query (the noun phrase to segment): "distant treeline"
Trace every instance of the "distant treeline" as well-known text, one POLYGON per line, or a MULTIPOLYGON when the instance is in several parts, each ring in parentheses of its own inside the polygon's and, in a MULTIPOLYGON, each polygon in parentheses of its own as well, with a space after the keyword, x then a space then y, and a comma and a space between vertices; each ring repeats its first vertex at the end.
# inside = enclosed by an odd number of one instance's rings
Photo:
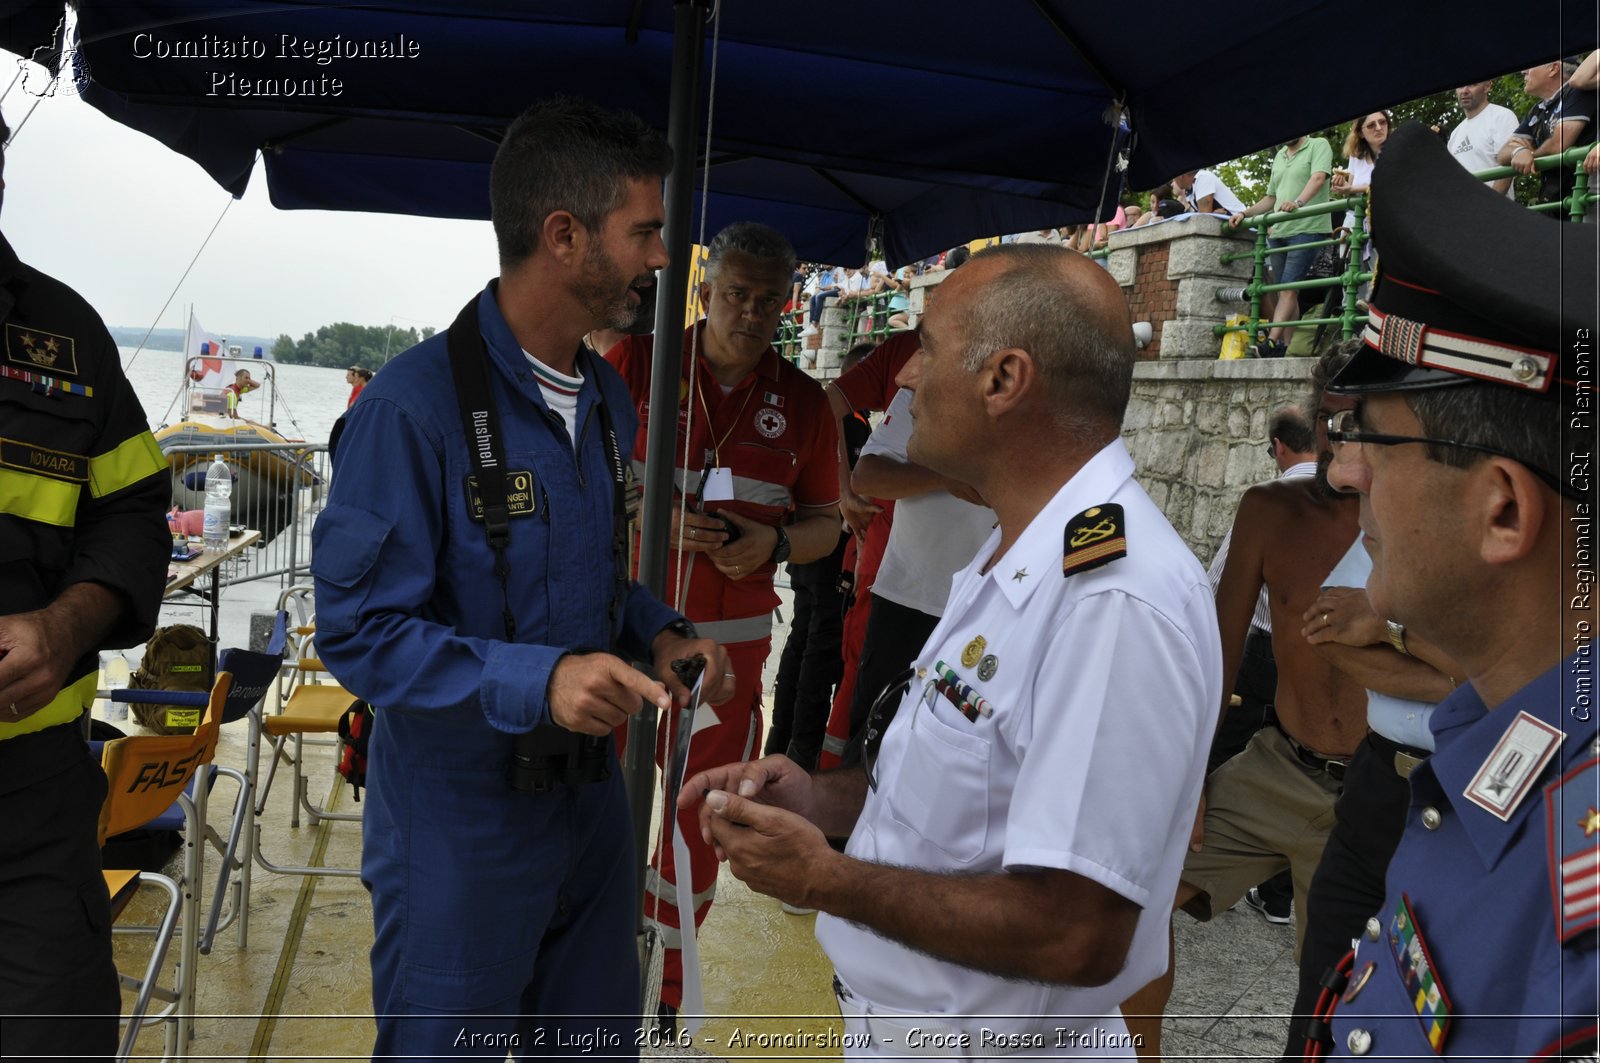
MULTIPOLYGON (((144 349, 178 352, 182 350, 185 330, 181 328, 158 328, 150 331, 146 326, 107 326, 116 345, 126 347, 138 347, 142 340, 144 349)), ((226 337, 228 345, 238 345, 245 356, 251 356, 255 347, 260 346, 265 353, 271 346, 271 341, 266 337, 232 336, 218 334, 226 337)), ((199 354, 198 350, 189 353, 199 354)))
POLYGON ((272 355, 278 362, 314 365, 333 368, 363 367, 376 370, 389 358, 433 335, 436 329, 429 325, 420 329, 388 325, 376 326, 360 326, 346 321, 320 327, 315 333, 306 333, 298 343, 287 334, 280 335, 271 348, 272 355))

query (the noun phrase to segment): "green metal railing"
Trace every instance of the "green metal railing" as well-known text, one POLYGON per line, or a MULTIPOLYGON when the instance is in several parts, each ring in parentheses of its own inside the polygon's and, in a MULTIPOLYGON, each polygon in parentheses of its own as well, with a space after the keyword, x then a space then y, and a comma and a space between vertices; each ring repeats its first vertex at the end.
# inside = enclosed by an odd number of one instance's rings
POLYGON ((846 351, 861 343, 880 343, 893 332, 888 323, 889 318, 899 311, 889 309, 889 302, 896 292, 884 291, 860 300, 855 300, 845 306, 846 312, 852 312, 845 347, 846 351))
MULTIPOLYGON (((1359 220, 1366 216, 1367 196, 1363 194, 1305 207, 1292 212, 1273 212, 1244 220, 1239 227, 1256 229, 1255 245, 1251 251, 1223 254, 1219 260, 1223 263, 1253 259, 1252 277, 1248 286, 1217 288, 1217 299, 1225 300, 1243 295, 1249 300, 1250 316, 1244 323, 1231 326, 1223 322, 1212 329, 1219 338, 1231 332, 1259 335, 1263 328, 1339 325, 1342 339, 1353 336, 1364 317, 1356 307, 1361 286, 1372 279, 1373 274, 1360 268, 1363 247, 1370 239, 1363 224, 1355 226, 1347 238, 1332 237, 1296 244, 1291 248, 1275 251, 1267 247, 1268 231, 1272 225, 1293 219, 1353 210, 1359 220), (1337 276, 1273 284, 1265 283, 1265 264, 1269 255, 1334 246, 1348 241, 1350 249, 1345 270, 1337 276), (1262 322, 1261 307, 1265 293, 1320 289, 1342 287, 1344 297, 1340 313, 1334 316, 1318 316, 1280 322, 1262 322)), ((1566 210, 1574 221, 1581 222, 1590 203, 1600 201, 1600 190, 1592 191, 1582 163, 1592 145, 1587 145, 1536 160, 1535 169, 1542 171, 1564 166, 1575 170, 1572 194, 1562 199, 1532 206, 1531 210, 1545 212, 1566 210)), ((1518 172, 1509 167, 1498 167, 1473 174, 1483 182, 1518 176, 1518 172)))

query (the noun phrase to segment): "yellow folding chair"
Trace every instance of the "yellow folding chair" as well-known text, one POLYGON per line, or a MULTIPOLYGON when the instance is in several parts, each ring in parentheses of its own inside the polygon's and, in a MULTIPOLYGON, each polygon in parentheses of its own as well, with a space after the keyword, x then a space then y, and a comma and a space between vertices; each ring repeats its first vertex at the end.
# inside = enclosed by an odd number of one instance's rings
POLYGON ((139 978, 118 971, 122 985, 136 994, 118 1050, 118 1061, 130 1058, 140 1027, 165 1022, 165 1055, 171 1059, 186 1059, 193 1026, 200 918, 199 905, 206 831, 205 808, 208 785, 191 786, 214 757, 223 707, 232 683, 232 675, 223 671, 216 678, 202 722, 193 735, 137 736, 107 741, 102 750, 102 766, 108 780, 108 792, 99 823, 99 839, 140 827, 164 815, 176 802, 184 814, 185 840, 179 880, 150 872, 110 869, 103 871, 112 899, 113 918, 118 920, 141 885, 157 886, 168 895, 162 920, 154 926, 115 926, 118 933, 144 933, 154 935, 151 955, 139 978), (163 987, 158 980, 176 929, 180 941, 172 984, 163 987), (147 1014, 153 998, 167 1005, 155 1015, 147 1014))
POLYGON ((358 876, 357 868, 319 867, 276 863, 263 853, 261 820, 279 762, 287 763, 293 775, 290 827, 299 828, 302 809, 313 828, 323 820, 360 822, 361 812, 344 813, 328 811, 327 801, 314 805, 309 798, 310 780, 306 765, 307 735, 332 737, 336 762, 340 751, 339 720, 357 699, 337 683, 324 680, 329 673, 314 651, 315 622, 309 607, 309 588, 291 588, 281 598, 274 643, 282 638, 286 655, 279 691, 279 711, 271 714, 260 704, 252 711, 247 773, 255 787, 255 813, 251 846, 257 865, 274 873, 347 877, 358 876), (261 775, 262 744, 270 741, 273 750, 264 780, 261 775))

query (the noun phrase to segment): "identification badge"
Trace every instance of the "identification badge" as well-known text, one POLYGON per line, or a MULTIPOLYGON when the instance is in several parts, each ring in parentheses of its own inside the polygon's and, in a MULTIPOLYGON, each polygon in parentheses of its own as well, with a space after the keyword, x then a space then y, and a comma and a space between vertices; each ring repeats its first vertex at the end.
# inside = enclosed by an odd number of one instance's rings
POLYGON ((1564 736, 1560 730, 1522 710, 1502 736, 1465 791, 1463 796, 1506 823, 1528 792, 1544 767, 1555 754, 1564 736))
POLYGON ((714 467, 706 471, 701 494, 701 503, 734 501, 733 476, 732 471, 726 467, 714 467))
MULTIPOLYGON (((505 477, 508 511, 510 517, 535 515, 538 511, 535 495, 535 480, 532 472, 527 470, 506 470, 505 477)), ((480 523, 483 519, 483 504, 476 475, 469 475, 465 478, 469 518, 480 523)))
POLYGON ((0 437, 0 466, 74 483, 88 483, 88 458, 84 456, 44 448, 31 443, 0 437))

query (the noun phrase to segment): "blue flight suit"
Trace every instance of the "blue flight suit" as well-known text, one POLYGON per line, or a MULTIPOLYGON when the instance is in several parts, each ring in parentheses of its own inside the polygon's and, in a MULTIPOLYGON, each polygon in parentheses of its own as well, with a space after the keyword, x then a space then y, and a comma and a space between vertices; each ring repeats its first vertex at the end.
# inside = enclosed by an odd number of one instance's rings
MULTIPOLYGON (((1439 704, 1430 721, 1437 750, 1410 775, 1412 794, 1404 835, 1388 871, 1385 906, 1358 941, 1351 980, 1333 1020, 1335 1054, 1388 1058, 1429 1058, 1436 1052, 1426 1032, 1439 1006, 1425 999, 1417 1005, 1419 986, 1426 997, 1428 977, 1406 976, 1407 961, 1397 957, 1396 909, 1404 895, 1425 950, 1427 970, 1448 1002, 1449 1020, 1436 1051, 1448 1057, 1533 1059, 1594 1044, 1600 960, 1592 917, 1586 929, 1560 925, 1559 904, 1559 844, 1551 837, 1591 815, 1600 799, 1594 792, 1596 772, 1583 769, 1597 758, 1597 727, 1587 686, 1593 667, 1593 653, 1571 655, 1490 712, 1468 684, 1439 704), (1557 749, 1505 822, 1464 796, 1487 761, 1501 762, 1507 751, 1493 752, 1523 712, 1565 733, 1557 749)), ((1600 844, 1600 831, 1583 840, 1579 846, 1600 844)))
MULTIPOLYGON (((496 304, 492 285, 479 296, 480 331, 487 345, 510 494, 515 472, 532 472, 530 499, 510 520, 510 596, 517 641, 504 641, 501 588, 482 524, 470 520, 465 480, 472 468, 442 331, 391 361, 352 407, 338 447, 330 498, 313 531, 318 653, 345 687, 377 707, 369 749, 362 877, 372 895, 376 935, 372 955, 374 1008, 379 1017, 375 1053, 459 1059, 464 1047, 549 1055, 574 1031, 615 1035, 602 1054, 634 1054, 639 1000, 631 821, 614 748, 608 780, 541 793, 514 792, 507 781, 514 736, 548 719, 547 688, 553 667, 568 649, 608 647, 613 582, 613 482, 602 438, 602 393, 627 465, 638 424, 622 378, 599 357, 582 356, 576 455, 562 418, 548 409, 523 353, 496 304), (561 1030, 543 1016, 587 1015, 561 1030)), ((633 583, 621 609, 620 649, 645 660, 653 637, 680 616, 633 583)))

